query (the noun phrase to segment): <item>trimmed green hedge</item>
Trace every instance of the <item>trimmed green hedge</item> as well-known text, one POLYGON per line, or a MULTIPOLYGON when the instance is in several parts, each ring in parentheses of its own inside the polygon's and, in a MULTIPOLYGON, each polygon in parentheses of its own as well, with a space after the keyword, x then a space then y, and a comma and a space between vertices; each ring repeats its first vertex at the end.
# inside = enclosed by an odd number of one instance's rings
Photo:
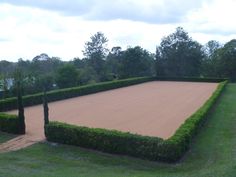
MULTIPOLYGON (((135 78, 120 80, 105 82, 77 87, 63 89, 51 91, 47 93, 47 98, 49 103, 50 102, 75 97, 89 94, 104 91, 113 89, 137 84, 155 80, 155 77, 138 77, 140 78, 135 78)), ((30 106, 40 104, 42 104, 42 99, 43 93, 36 93, 38 94, 28 95, 23 97, 24 106, 30 106)), ((17 108, 17 98, 13 97, 15 98, 10 98, 2 100, 0 100, 0 111, 5 111, 12 110, 17 108)))
POLYGON ((209 99, 205 102, 203 106, 201 107, 182 124, 177 130, 173 136, 166 140, 165 139, 166 147, 165 154, 162 155, 165 156, 167 161, 171 161, 170 162, 179 160, 183 155, 189 148, 194 137, 200 128, 206 120, 208 114, 210 110, 213 106, 224 89, 228 81, 224 81, 219 84, 217 88, 209 99))
POLYGON ((211 77, 207 78, 193 77, 180 77, 182 78, 178 77, 156 77, 156 80, 163 81, 179 81, 194 82, 210 82, 217 83, 222 82, 227 80, 227 78, 209 78, 211 77))
POLYGON ((48 141, 52 141, 65 144, 81 146, 82 147, 89 148, 111 153, 120 154, 124 154, 142 158, 154 160, 159 160, 158 152, 157 150, 162 147, 163 139, 156 137, 141 136, 139 135, 117 131, 115 130, 109 130, 97 128, 93 128, 81 127, 58 122, 50 122, 45 128, 45 134, 48 141))
POLYGON ((82 127, 56 122, 50 122, 45 128, 45 133, 47 140, 65 144, 76 145, 87 148, 89 148, 111 153, 128 155, 145 159, 162 161, 169 162, 175 162, 179 160, 189 148, 194 136, 197 132, 205 120, 208 113, 210 109, 216 101, 219 96, 227 83, 227 81, 223 81, 225 82, 221 82, 215 91, 202 107, 183 123, 177 130, 173 136, 166 140, 156 137, 150 137, 121 132, 113 130, 109 130, 93 128, 82 127))
POLYGON ((5 113, 0 113, 0 131, 11 133, 18 134, 18 126, 19 128, 18 124, 19 124, 18 116, 14 115, 4 114, 5 113))

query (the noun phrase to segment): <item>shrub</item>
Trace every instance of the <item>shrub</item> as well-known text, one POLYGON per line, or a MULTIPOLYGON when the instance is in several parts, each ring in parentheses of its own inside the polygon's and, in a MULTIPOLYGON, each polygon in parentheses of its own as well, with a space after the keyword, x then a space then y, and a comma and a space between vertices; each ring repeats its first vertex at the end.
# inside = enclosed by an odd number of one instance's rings
POLYGON ((169 159, 170 157, 170 161, 176 161, 180 159, 183 155, 189 148, 194 137, 200 128, 206 120, 208 114, 210 110, 216 101, 218 97, 219 97, 228 81, 224 81, 219 84, 217 88, 209 99, 205 102, 203 106, 201 107, 192 115, 178 128, 173 136, 166 140, 165 141, 168 147, 172 147, 170 148, 166 148, 166 155, 165 156, 169 159))
POLYGON ((202 107, 201 107, 180 126, 177 130, 173 136, 166 140, 156 137, 152 137, 144 136, 128 133, 121 132, 113 130, 109 130, 94 128, 81 127, 73 125, 69 125, 64 123, 54 122, 50 122, 45 128, 45 133, 47 140, 56 142, 61 143, 80 146, 82 147, 94 149, 106 152, 118 154, 123 154, 141 158, 145 159, 162 161, 167 162, 175 162, 179 160, 189 148, 194 137, 205 120, 211 108, 216 101, 219 96, 227 83, 227 81, 223 81, 225 82, 220 83, 215 91, 202 107))
POLYGON ((83 127, 57 122, 50 122, 46 127, 46 134, 47 140, 65 144, 81 146, 82 147, 94 149, 106 152, 120 154, 124 154, 151 160, 159 160, 158 152, 159 148, 162 148, 163 139, 155 137, 151 137, 138 135, 129 133, 126 133, 114 130, 109 130, 97 128, 91 128, 83 127))
POLYGON ((0 113, 0 131, 11 133, 18 134, 19 132, 18 133, 19 129, 18 131, 19 121, 18 116, 14 115, 4 114, 5 113, 0 113))
POLYGON ((224 78, 208 78, 192 77, 156 77, 156 80, 165 81, 180 81, 195 82, 214 82, 212 83, 216 82, 216 83, 225 81, 226 80, 228 79, 224 78))

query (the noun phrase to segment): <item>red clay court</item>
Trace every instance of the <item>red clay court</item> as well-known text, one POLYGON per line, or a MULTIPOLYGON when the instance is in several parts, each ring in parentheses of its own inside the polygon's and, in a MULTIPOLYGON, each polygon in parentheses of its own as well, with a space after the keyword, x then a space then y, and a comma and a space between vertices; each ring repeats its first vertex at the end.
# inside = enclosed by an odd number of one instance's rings
MULTIPOLYGON (((177 128, 205 102, 209 98, 216 88, 218 84, 214 83, 184 82, 155 81, 127 87, 74 98, 55 102, 49 103, 49 112, 50 120, 54 120, 82 126, 111 129, 151 136, 157 136, 165 139, 173 135, 177 128)), ((43 109, 42 105, 25 108, 25 112, 27 132, 27 136, 37 139, 44 139, 43 126, 43 109)), ((11 111, 11 113, 16 113, 16 111, 11 111)))

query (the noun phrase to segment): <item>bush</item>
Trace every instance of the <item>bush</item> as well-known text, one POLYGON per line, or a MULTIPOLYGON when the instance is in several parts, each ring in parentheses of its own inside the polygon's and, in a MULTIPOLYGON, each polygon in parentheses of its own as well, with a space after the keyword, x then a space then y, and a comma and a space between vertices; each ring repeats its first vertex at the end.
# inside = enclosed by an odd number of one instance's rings
POLYGON ((124 154, 151 160, 159 160, 158 152, 160 147, 162 149, 163 139, 155 137, 151 137, 136 135, 137 134, 126 133, 114 130, 109 130, 97 128, 91 128, 83 127, 57 122, 51 122, 46 126, 46 130, 45 132, 47 140, 65 144, 81 146, 82 147, 89 148, 111 153, 120 154, 124 154))
MULTIPOLYGON (((85 95, 98 92, 114 89, 127 86, 155 80, 155 78, 153 77, 138 77, 140 78, 135 78, 120 80, 105 82, 94 84, 77 87, 62 89, 48 92, 47 94, 48 102, 56 101, 79 96, 85 95)), ((24 106, 30 106, 40 104, 42 104, 43 93, 36 93, 38 94, 28 95, 23 97, 24 106)), ((0 100, 0 111, 5 111, 12 110, 17 108, 17 98, 13 97, 15 98, 10 98, 2 100, 0 100)))
POLYGON ((19 132, 18 133, 19 121, 18 116, 14 115, 4 114, 5 113, 0 113, 0 131, 11 133, 18 134, 19 132))
POLYGON ((166 158, 170 160, 171 161, 176 161, 180 159, 183 155, 189 148, 194 137, 200 128, 206 120, 208 114, 210 110, 216 101, 218 97, 219 97, 228 81, 224 81, 219 84, 217 88, 209 99, 205 102, 203 106, 201 107, 192 115, 178 128, 173 136, 166 140, 165 139, 165 144, 166 142, 168 149, 167 147, 165 153, 166 158))
POLYGON ((216 81, 216 83, 225 81, 226 80, 228 79, 224 78, 209 78, 211 77, 207 78, 193 77, 156 77, 156 80, 165 81, 180 81, 195 82, 211 82, 215 83, 216 81))
POLYGON ((173 136, 166 140, 156 137, 151 137, 138 135, 129 133, 125 133, 113 130, 107 130, 103 129, 82 127, 56 122, 50 122, 45 128, 45 134, 48 141, 53 141, 55 142, 79 146, 98 150, 111 153, 128 155, 145 159, 162 161, 167 162, 175 162, 179 160, 189 148, 194 137, 206 119, 208 113, 210 109, 216 101, 219 96, 227 83, 227 81, 223 81, 225 82, 220 83, 215 91, 202 107, 185 121, 177 130, 173 136))

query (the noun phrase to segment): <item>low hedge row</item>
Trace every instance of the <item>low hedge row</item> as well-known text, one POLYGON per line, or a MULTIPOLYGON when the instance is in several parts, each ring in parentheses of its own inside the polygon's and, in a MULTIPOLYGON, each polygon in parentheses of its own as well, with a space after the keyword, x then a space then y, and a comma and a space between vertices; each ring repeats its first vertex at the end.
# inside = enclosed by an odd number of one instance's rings
POLYGON ((214 78, 208 77, 208 78, 192 77, 156 77, 156 80, 165 81, 179 81, 194 82, 210 82, 217 83, 222 82, 228 79, 226 78, 214 78))
POLYGON ((45 128, 45 134, 48 141, 52 141, 64 144, 75 145, 87 148, 95 149, 100 151, 118 154, 124 154, 142 158, 154 160, 158 160, 158 153, 160 153, 156 150, 162 148, 163 139, 156 137, 141 136, 139 135, 129 133, 121 132, 114 130, 109 130, 97 128, 93 128, 81 127, 58 122, 50 122, 45 128))
POLYGON ((19 122, 18 120, 18 116, 14 115, 4 114, 5 113, 0 113, 0 131, 11 133, 18 134, 18 128, 19 126, 18 127, 19 122))
POLYGON ((65 144, 76 145, 87 148, 89 148, 111 153, 128 155, 145 159, 153 160, 157 161, 174 162, 178 161, 188 149, 194 136, 197 132, 206 118, 209 111, 215 102, 227 83, 227 81, 223 81, 225 82, 220 83, 217 89, 201 108, 196 112, 181 125, 173 136, 166 140, 156 137, 150 137, 121 132, 113 130, 109 130, 93 128, 82 127, 56 122, 50 122, 45 128, 45 133, 47 140, 65 144))
POLYGON ((165 156, 167 161, 173 162, 179 160, 183 155, 189 148, 194 137, 198 131, 200 127, 202 127, 203 123, 205 122, 207 117, 210 110, 213 106, 222 92, 228 82, 227 80, 220 83, 217 88, 209 99, 205 102, 203 106, 202 106, 183 123, 177 130, 173 136, 166 140, 165 141, 166 146, 165 150, 165 154, 162 155, 165 156))
MULTIPOLYGON (((153 77, 138 77, 140 78, 135 78, 105 82, 77 87, 62 89, 52 91, 48 92, 47 97, 49 102, 71 98, 73 97, 85 95, 98 92, 127 86, 141 83, 155 80, 155 78, 153 77)), ((40 104, 42 103, 42 99, 43 93, 36 93, 38 94, 28 95, 23 97, 24 106, 30 106, 40 104)), ((12 110, 17 108, 17 98, 13 97, 15 98, 10 98, 2 100, 0 100, 0 111, 5 111, 12 110)))

